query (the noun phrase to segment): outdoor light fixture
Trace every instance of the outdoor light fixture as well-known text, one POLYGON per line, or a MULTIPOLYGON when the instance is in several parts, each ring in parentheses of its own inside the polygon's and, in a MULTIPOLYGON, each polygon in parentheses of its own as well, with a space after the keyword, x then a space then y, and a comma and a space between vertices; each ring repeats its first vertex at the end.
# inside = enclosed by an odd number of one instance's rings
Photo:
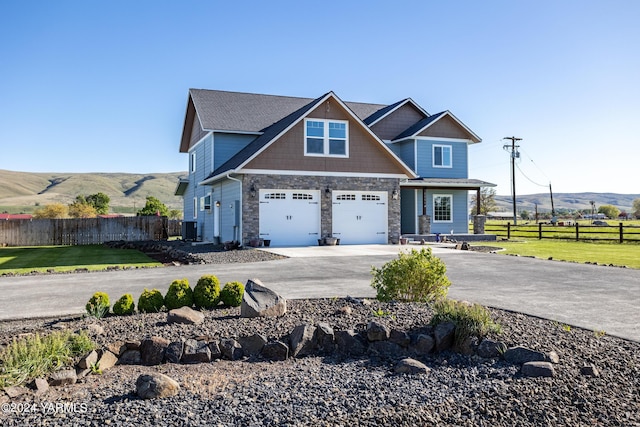
POLYGON ((218 207, 222 206, 221 205, 221 203, 219 200, 215 202, 215 206, 218 207))
POLYGON ((396 189, 395 188, 392 192, 392 198, 393 200, 397 200, 398 198, 398 190, 396 189))
POLYGON ((325 193, 327 196, 331 193, 331 189, 328 187, 325 188, 325 193))
POLYGON ((255 185, 252 183, 249 190, 250 190, 250 196, 253 198, 255 198, 256 194, 256 190, 257 192, 255 185))

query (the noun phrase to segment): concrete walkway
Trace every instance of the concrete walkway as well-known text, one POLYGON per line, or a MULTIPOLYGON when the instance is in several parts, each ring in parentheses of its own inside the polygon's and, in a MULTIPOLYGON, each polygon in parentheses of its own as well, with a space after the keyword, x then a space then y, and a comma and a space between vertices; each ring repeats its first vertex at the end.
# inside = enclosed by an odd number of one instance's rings
MULTIPOLYGON (((372 265, 379 266, 396 257, 399 250, 408 250, 409 246, 387 245, 347 246, 294 248, 268 248, 273 252, 288 255, 288 259, 258 263, 186 266, 107 272, 11 277, 0 277, 0 319, 66 315, 82 313, 86 302, 95 291, 107 292, 114 301, 124 293, 132 293, 136 299, 144 288, 158 288, 164 293, 173 279, 186 277, 193 286, 202 274, 216 274, 222 283, 235 280, 243 282, 255 277, 287 298, 313 298, 354 296, 361 297, 375 297, 375 292, 370 286, 372 265)), ((476 302, 488 306, 521 312, 622 337, 640 342, 640 270, 578 264, 455 250, 441 246, 431 246, 435 254, 445 262, 452 285, 448 297, 476 302)))

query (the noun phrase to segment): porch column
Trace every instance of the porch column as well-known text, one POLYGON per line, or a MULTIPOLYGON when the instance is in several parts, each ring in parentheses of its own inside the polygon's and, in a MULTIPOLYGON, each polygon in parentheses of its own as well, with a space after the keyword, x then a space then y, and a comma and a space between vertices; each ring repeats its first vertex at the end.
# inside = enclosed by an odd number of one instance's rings
MULTIPOLYGON (((477 188, 477 194, 476 199, 477 203, 476 204, 476 215, 481 215, 481 189, 479 188, 477 188)), ((485 233, 480 233, 483 234, 485 233)))

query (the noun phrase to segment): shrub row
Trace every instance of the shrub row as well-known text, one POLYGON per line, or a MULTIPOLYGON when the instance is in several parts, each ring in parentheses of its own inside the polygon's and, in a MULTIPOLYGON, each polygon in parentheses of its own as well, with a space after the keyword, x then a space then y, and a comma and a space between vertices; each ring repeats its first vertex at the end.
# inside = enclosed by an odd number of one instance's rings
MULTIPOLYGON (((225 306, 235 307, 240 306, 244 292, 244 285, 236 281, 226 283, 221 291, 219 279, 213 275, 205 275, 200 278, 195 287, 191 288, 187 279, 179 279, 172 282, 165 296, 157 289, 145 289, 138 298, 137 307, 139 313, 151 313, 158 312, 164 307, 169 310, 186 306, 190 307, 194 306, 199 309, 211 309, 217 307, 221 302, 225 306)), ((89 315, 98 318, 104 317, 111 309, 108 293, 96 292, 88 301, 85 308, 89 315)), ((129 315, 135 313, 134 297, 130 294, 124 294, 113 305, 113 313, 117 315, 129 315)))

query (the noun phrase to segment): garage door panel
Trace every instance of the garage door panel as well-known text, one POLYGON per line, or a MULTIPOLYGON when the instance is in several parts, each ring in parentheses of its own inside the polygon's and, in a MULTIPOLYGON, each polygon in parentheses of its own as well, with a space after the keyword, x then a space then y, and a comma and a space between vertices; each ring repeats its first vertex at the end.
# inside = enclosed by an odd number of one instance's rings
POLYGON ((260 190, 259 225, 260 238, 271 240, 273 246, 292 246, 316 244, 320 234, 320 211, 319 200, 320 194, 319 190, 260 190))
POLYGON ((341 244, 364 244, 377 243, 386 244, 388 240, 388 217, 387 192, 339 191, 334 191, 332 209, 333 236, 341 239, 341 244))

